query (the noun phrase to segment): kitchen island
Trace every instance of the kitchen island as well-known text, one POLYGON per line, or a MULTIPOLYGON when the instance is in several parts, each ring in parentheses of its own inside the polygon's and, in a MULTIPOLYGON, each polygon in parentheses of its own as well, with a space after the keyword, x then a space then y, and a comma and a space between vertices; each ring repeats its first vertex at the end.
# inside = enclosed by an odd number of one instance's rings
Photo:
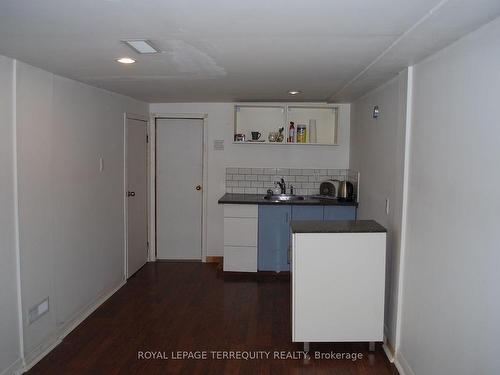
POLYGON ((291 221, 292 237, 292 264, 291 268, 292 278, 292 341, 304 343, 305 350, 309 349, 309 342, 369 342, 372 349, 374 342, 383 340, 385 277, 386 229, 372 220, 349 220, 345 221, 291 221))

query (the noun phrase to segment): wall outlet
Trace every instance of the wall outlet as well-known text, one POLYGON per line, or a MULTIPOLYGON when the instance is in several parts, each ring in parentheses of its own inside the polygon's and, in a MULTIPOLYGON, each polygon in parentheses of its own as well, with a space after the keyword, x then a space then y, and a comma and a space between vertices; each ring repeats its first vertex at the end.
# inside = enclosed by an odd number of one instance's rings
POLYGON ((33 323, 49 311, 49 298, 47 297, 46 299, 41 302, 30 309, 28 313, 28 317, 29 325, 33 323))

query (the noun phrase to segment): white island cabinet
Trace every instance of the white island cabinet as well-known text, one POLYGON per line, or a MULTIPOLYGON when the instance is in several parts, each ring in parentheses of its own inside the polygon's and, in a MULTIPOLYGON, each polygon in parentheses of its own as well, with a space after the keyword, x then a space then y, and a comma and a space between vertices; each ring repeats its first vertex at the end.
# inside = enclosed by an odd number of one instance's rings
POLYGON ((223 270, 233 272, 257 272, 257 253, 258 231, 258 206, 253 204, 224 204, 224 253, 223 270))
POLYGON ((375 342, 383 340, 386 242, 386 230, 375 221, 302 221, 292 222, 292 342, 304 342, 307 351, 309 342, 375 342))

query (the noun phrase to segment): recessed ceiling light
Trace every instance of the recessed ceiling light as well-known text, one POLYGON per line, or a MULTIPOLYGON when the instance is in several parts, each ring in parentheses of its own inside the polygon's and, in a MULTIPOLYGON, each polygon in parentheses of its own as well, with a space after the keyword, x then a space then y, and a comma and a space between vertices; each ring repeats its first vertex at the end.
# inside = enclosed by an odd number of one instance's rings
POLYGON ((118 62, 124 64, 132 64, 136 62, 137 61, 131 58, 125 57, 123 57, 115 60, 118 62))
POLYGON ((154 54, 162 52, 157 48, 154 45, 151 41, 143 39, 139 39, 137 40, 122 40, 123 44, 124 43, 131 48, 136 52, 140 54, 154 54))
POLYGON ((301 93, 301 91, 292 90, 287 92, 292 95, 296 95, 301 93))

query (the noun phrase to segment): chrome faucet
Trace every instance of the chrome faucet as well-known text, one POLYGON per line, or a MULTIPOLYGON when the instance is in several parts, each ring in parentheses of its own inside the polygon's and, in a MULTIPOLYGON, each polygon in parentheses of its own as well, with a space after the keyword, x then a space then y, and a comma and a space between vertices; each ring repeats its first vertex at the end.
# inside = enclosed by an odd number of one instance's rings
POLYGON ((281 177, 281 180, 277 182, 275 182, 279 185, 281 192, 281 194, 286 194, 286 184, 283 177, 282 179, 281 177))

